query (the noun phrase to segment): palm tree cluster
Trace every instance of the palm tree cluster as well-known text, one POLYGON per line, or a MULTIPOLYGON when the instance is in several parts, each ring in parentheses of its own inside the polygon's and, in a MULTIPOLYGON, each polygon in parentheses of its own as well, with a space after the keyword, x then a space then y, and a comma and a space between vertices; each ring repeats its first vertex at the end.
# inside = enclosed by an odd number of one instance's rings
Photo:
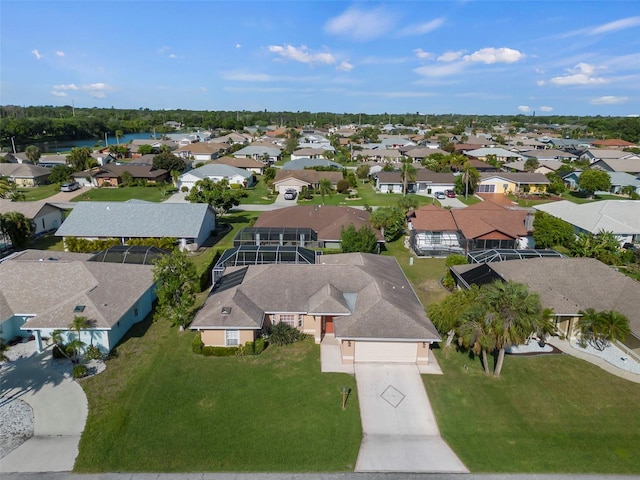
POLYGON ((578 312, 581 314, 580 325, 580 342, 583 347, 589 344, 601 352, 608 346, 610 342, 617 340, 623 340, 631 333, 628 319, 620 313, 612 310, 608 311, 597 311, 592 308, 588 308, 583 311, 578 312))
POLYGON ((438 330, 447 333, 446 347, 450 345, 457 335, 459 345, 469 349, 474 355, 480 356, 485 373, 490 375, 489 356, 495 355, 495 365, 492 373, 497 377, 501 374, 505 353, 509 347, 526 343, 534 335, 545 336, 553 331, 550 312, 543 310, 537 294, 529 292, 526 285, 520 283, 497 281, 481 287, 474 286, 469 290, 457 290, 440 303, 432 305, 428 310, 429 316, 438 330))

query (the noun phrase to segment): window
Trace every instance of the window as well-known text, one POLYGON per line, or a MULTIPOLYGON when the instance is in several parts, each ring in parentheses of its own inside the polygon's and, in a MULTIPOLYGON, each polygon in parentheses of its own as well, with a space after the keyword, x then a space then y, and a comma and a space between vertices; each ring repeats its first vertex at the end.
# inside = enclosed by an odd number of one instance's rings
POLYGON ((226 345, 229 346, 238 346, 239 344, 239 330, 227 330, 226 333, 226 345))
POLYGON ((480 193, 494 193, 495 191, 495 185, 491 184, 487 184, 489 185, 478 185, 478 189, 477 192, 480 193))
POLYGON ((280 313, 279 318, 280 323, 285 323, 292 327, 295 327, 295 316, 292 314, 281 314, 280 313))

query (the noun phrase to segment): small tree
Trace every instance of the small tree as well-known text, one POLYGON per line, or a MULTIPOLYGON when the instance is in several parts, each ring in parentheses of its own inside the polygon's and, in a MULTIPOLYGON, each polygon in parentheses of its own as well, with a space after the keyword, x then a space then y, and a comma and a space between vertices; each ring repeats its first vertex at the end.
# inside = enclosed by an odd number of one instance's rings
POLYGON ((593 198, 595 191, 608 191, 611 187, 611 180, 609 175, 607 172, 599 170, 584 170, 578 178, 578 184, 579 188, 587 193, 588 198, 593 198))
POLYGON ((39 160, 41 156, 41 152, 39 148, 38 147, 33 145, 28 145, 25 150, 25 154, 28 160, 33 164, 38 164, 39 160))
POLYGON ((268 340, 270 344, 281 346, 293 343, 303 339, 307 336, 295 328, 286 323, 280 322, 271 326, 269 330, 269 335, 268 340))
POLYGON ((574 242, 575 236, 573 228, 568 222, 541 211, 536 211, 533 224, 534 230, 533 236, 535 241, 536 247, 541 248, 551 248, 557 246, 562 246, 566 248, 571 248, 574 242))
POLYGON ((167 151, 163 151, 153 157, 153 167, 157 169, 163 169, 169 171, 167 172, 176 171, 183 172, 186 167, 185 161, 181 158, 167 151))
POLYGON ((365 164, 366 165, 361 165, 356 168, 356 175, 359 179, 363 180, 367 179, 370 173, 370 166, 365 164))
POLYGON ((186 200, 192 203, 208 203, 219 215, 223 215, 229 210, 240 203, 240 199, 248 195, 244 190, 238 189, 231 189, 226 179, 216 182, 209 178, 205 178, 196 182, 189 194, 185 196, 186 200))
POLYGON ((50 183, 55 183, 60 184, 71 181, 72 177, 71 175, 73 172, 69 166, 65 165, 56 165, 52 168, 48 179, 50 183))
POLYGON ((71 151, 67 157, 67 162, 72 168, 74 172, 86 170, 91 168, 97 165, 97 162, 91 155, 92 152, 90 148, 86 147, 74 147, 71 151))
POLYGON ((181 331, 191 322, 191 309, 195 302, 195 295, 197 291, 198 279, 195 265, 189 260, 184 252, 175 248, 172 253, 158 257, 154 263, 153 272, 156 285, 156 294, 158 298, 158 303, 154 317, 155 320, 162 318, 167 319, 174 326, 179 326, 181 331))
POLYGON ((0 213, 0 233, 9 238, 14 248, 18 249, 26 247, 32 239, 35 229, 33 222, 20 212, 9 212, 7 213, 0 213))
POLYGON ((357 230, 352 223, 347 227, 342 227, 341 232, 341 248, 344 253, 355 252, 373 253, 377 251, 377 239, 374 232, 369 226, 364 225, 357 230))
POLYGON ((350 189, 350 185, 347 179, 342 179, 337 182, 336 187, 337 192, 342 194, 343 193, 350 189))
POLYGON ((326 178, 322 178, 319 183, 319 192, 321 196, 323 205, 324 205, 325 196, 327 196, 331 197, 333 192, 333 188, 330 180, 326 178))
POLYGON ((370 214, 369 220, 373 227, 379 229, 387 242, 393 241, 401 236, 404 231, 405 223, 405 216, 403 211, 398 207, 380 207, 370 214))
POLYGON ((631 333, 628 318, 616 311, 604 311, 598 312, 592 308, 588 308, 579 312, 581 316, 579 324, 581 335, 580 343, 584 346, 588 343, 598 350, 602 351, 612 342, 618 340, 623 340, 631 333))

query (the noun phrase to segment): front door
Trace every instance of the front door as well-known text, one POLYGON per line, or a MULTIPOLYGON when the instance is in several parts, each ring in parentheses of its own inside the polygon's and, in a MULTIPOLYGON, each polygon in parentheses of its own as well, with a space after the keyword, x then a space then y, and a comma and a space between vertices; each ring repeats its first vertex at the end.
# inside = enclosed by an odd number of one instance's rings
POLYGON ((333 334, 334 332, 334 327, 333 318, 331 317, 327 317, 325 320, 324 334, 325 333, 329 333, 333 334))

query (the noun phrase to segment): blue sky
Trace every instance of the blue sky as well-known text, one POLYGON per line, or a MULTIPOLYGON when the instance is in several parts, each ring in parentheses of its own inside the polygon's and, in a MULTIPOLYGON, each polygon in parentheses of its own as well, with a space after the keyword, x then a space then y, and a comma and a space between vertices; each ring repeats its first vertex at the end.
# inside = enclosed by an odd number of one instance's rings
POLYGON ((40 2, 3 0, 0 4, 0 105, 74 105, 82 107, 218 110, 269 110, 386 113, 536 114, 625 116, 640 114, 640 1, 404 1, 400 2, 284 1, 255 2, 245 1, 50 1, 40 2))

